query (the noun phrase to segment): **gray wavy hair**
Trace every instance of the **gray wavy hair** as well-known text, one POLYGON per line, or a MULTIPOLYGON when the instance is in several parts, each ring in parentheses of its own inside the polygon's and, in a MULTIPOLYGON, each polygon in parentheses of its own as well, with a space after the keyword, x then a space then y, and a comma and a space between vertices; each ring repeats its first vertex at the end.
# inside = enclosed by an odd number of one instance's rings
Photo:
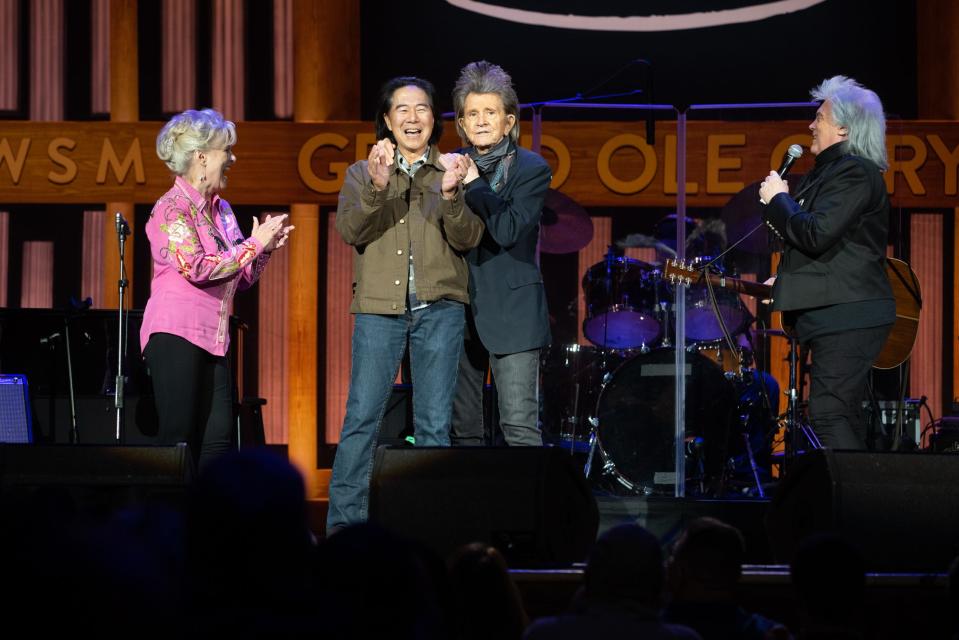
POLYGON ((203 110, 187 110, 173 117, 161 130, 157 137, 156 146, 157 155, 175 175, 181 176, 185 174, 192 164, 195 152, 213 149, 225 149, 236 144, 237 137, 235 123, 226 119, 218 111, 211 109, 203 110))
POLYGON ((456 130, 464 144, 469 143, 465 132, 460 125, 459 120, 464 116, 465 100, 470 93, 483 94, 494 94, 500 97, 507 115, 512 114, 516 121, 508 134, 514 143, 519 139, 519 102, 509 74, 499 66, 484 60, 467 64, 461 71, 460 75, 454 86, 452 95, 455 114, 456 130))
POLYGON ((819 101, 830 101, 833 119, 836 125, 847 129, 849 150, 854 154, 867 158, 877 164, 882 170, 886 170, 888 166, 885 134, 886 126, 883 108, 880 100, 876 93, 864 87, 853 79, 841 75, 837 75, 824 81, 810 92, 813 99, 819 101))

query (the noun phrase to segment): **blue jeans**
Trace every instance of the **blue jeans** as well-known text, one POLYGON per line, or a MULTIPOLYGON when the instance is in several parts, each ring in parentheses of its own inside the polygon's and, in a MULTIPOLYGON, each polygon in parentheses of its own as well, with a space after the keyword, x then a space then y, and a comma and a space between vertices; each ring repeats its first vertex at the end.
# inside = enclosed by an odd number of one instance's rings
POLYGON ((464 320, 463 304, 454 301, 439 300, 426 307, 397 316, 361 314, 355 316, 352 344, 351 378, 345 418, 333 466, 329 495, 327 530, 365 521, 368 516, 369 487, 372 474, 374 449, 388 400, 409 339, 413 398, 414 437, 416 446, 448 446, 453 393, 456 386, 457 367, 463 338, 464 320))

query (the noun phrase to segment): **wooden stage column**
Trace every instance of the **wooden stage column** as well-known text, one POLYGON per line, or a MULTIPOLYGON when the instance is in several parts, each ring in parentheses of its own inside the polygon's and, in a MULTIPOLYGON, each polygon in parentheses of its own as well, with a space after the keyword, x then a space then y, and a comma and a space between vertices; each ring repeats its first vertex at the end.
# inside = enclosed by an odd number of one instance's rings
MULTIPOLYGON (((329 471, 317 470, 318 435, 319 431, 318 371, 325 364, 318 359, 318 319, 327 307, 319 304, 319 248, 325 245, 325 231, 321 224, 318 204, 292 203, 291 208, 291 223, 297 227, 289 246, 290 256, 289 335, 292 342, 288 360, 289 458, 304 475, 308 501, 324 500, 328 494, 329 471)), ((353 0, 293 0, 294 94, 294 122, 315 122, 340 119, 359 119, 359 7, 353 0)))
MULTIPOLYGON (((917 42, 917 67, 918 119, 959 120, 959 41, 955 36, 959 27, 959 6, 952 0, 924 0, 916 4, 917 33, 921 34, 917 42)), ((947 411, 959 398, 959 252, 954 252, 953 264, 947 266, 952 269, 952 313, 945 317, 951 317, 951 330, 944 331, 943 339, 951 341, 952 359, 949 364, 952 368, 950 399, 943 401, 941 407, 933 406, 933 413, 937 416, 940 409, 947 411)), ((952 217, 955 225, 954 242, 959 242, 959 208, 944 214, 952 217)))
MULTIPOLYGON (((137 0, 110 0, 110 118, 112 122, 135 122, 139 119, 137 17, 137 0)), ((116 212, 120 213, 129 224, 131 234, 126 240, 124 265, 126 269, 128 284, 124 294, 127 308, 132 308, 133 292, 134 238, 134 202, 107 202, 106 207, 107 220, 103 227, 104 238, 103 247, 103 299, 100 308, 117 308, 119 303, 118 285, 120 274, 117 233, 114 222, 116 212)))

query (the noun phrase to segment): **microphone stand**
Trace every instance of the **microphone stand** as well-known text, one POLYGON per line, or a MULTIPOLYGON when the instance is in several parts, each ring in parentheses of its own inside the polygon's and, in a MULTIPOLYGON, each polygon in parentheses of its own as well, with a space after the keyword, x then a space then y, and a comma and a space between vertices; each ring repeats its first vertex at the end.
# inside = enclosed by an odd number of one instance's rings
POLYGON ((124 381, 123 366, 125 353, 126 337, 126 331, 124 309, 124 295, 128 284, 124 262, 126 237, 130 234, 129 226, 118 211, 115 220, 119 251, 118 310, 118 338, 117 361, 117 372, 114 391, 114 400, 116 416, 115 431, 116 443, 121 444, 124 431, 124 381))
POLYGON ((803 440, 813 449, 821 449, 822 445, 818 437, 810 426, 803 421, 799 413, 800 397, 800 368, 805 358, 800 356, 799 342, 797 338, 787 334, 790 345, 789 362, 789 388, 787 396, 787 407, 786 430, 784 441, 783 476, 789 473, 797 455, 804 452, 801 448, 803 440))
POLYGON ((70 336, 71 323, 76 318, 80 317, 89 307, 92 302, 89 298, 79 304, 75 299, 71 298, 70 309, 64 313, 64 337, 67 365, 71 422, 69 441, 72 445, 80 442, 79 438, 75 394, 75 388, 72 359, 72 350, 70 336))
POLYGON ((68 385, 71 419, 71 423, 69 441, 72 444, 78 444, 79 442, 74 382, 71 350, 70 333, 70 324, 71 320, 68 314, 64 321, 65 324, 64 331, 67 365, 68 377, 68 385))

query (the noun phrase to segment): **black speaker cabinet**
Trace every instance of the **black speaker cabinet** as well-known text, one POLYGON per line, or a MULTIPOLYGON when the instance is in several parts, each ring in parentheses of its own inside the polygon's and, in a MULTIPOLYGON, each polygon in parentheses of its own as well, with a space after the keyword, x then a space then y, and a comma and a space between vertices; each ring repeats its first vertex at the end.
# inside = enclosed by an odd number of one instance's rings
POLYGON ((409 384, 394 384, 384 414, 380 428, 377 445, 405 446, 410 444, 407 438, 412 438, 413 432, 412 390, 409 384))
POLYGON ((376 452, 370 499, 370 520, 426 544, 444 556, 464 544, 483 541, 500 549, 512 567, 525 566, 564 565, 584 561, 598 530, 598 511, 594 497, 582 471, 566 451, 554 448, 402 448, 380 447, 376 452))
POLYGON ((959 456, 951 454, 840 451, 818 450, 798 458, 779 487, 768 509, 765 520, 771 548, 778 562, 790 562, 803 539, 816 532, 837 532, 860 548, 870 569, 895 571, 922 570, 944 571, 959 552, 959 456))
POLYGON ((72 496, 80 509, 109 510, 153 500, 179 504, 194 475, 193 461, 187 445, 163 446, 47 445, 22 445, 0 444, 0 490, 6 498, 27 495, 41 489, 60 489, 72 496))

